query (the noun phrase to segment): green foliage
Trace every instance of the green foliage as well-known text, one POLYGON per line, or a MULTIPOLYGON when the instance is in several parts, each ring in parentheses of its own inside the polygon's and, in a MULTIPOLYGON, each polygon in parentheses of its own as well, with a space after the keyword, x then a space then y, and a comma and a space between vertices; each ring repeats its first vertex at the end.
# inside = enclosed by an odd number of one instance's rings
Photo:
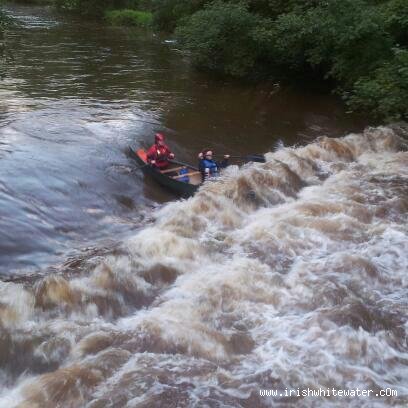
POLYGON ((80 14, 86 16, 97 18, 102 18, 104 14, 107 9, 117 9, 122 7, 126 4, 126 0, 55 0, 55 3, 58 9, 62 11, 75 13, 80 14))
POLYGON ((127 9, 120 10, 114 10, 105 12, 105 17, 108 22, 113 25, 129 26, 142 27, 147 27, 151 26, 152 20, 152 14, 149 12, 127 9))
POLYGON ((250 11, 273 19, 277 18, 279 15, 283 14, 288 13, 296 9, 300 11, 301 10, 305 10, 316 7, 321 2, 318 0, 248 0, 247 2, 249 6, 250 11))
POLYGON ((4 37, 4 33, 6 28, 13 23, 12 19, 6 15, 6 13, 2 10, 1 5, 1 1, 0 3, 0 69, 2 66, 2 59, 4 55, 5 51, 5 45, 3 41, 4 37))
POLYGON ((379 118, 384 118, 387 120, 397 120, 401 119, 408 120, 408 50, 395 49, 393 58, 375 70, 373 74, 364 76, 357 80, 351 95, 346 95, 350 107, 354 109, 362 110, 379 118))
MULTIPOLYGON (((54 4, 54 0, 13 0, 13 3, 17 3, 29 5, 52 5, 54 4)), ((1 2, 1 0, 0 0, 0 4, 1 2)))
POLYGON ((379 8, 383 14, 383 21, 386 28, 395 39, 397 43, 404 46, 408 46, 408 2, 405 0, 390 0, 392 1, 387 1, 379 8))
POLYGON ((11 20, 5 13, 2 9, 1 6, 1 1, 0 4, 0 41, 3 37, 5 28, 10 24, 11 24, 11 20))
POLYGON ((0 7, 0 27, 4 27, 6 23, 7 19, 5 14, 3 10, 1 8, 1 4, 0 7))
POLYGON ((274 52, 279 59, 294 67, 306 64, 313 66, 322 65, 327 76, 331 76, 345 85, 351 84, 362 75, 378 66, 382 61, 390 56, 392 43, 390 36, 383 30, 382 25, 381 15, 377 9, 368 5, 364 0, 332 0, 304 12, 297 11, 281 15, 277 20, 274 27, 274 32, 276 40, 274 52))
POLYGON ((209 1, 203 0, 156 0, 152 2, 152 6, 154 26, 161 30, 170 32, 174 31, 178 23, 185 18, 190 16, 194 13, 202 8, 209 1))
MULTIPOLYGON (((3 38, 4 34, 4 30, 6 22, 6 19, 2 10, 0 8, 0 42, 3 38)), ((2 49, 2 43, 0 46, 2 49)))
POLYGON ((259 27, 259 17, 249 12, 247 7, 244 3, 232 4, 227 4, 217 0, 196 13, 177 29, 176 33, 181 42, 191 51, 193 61, 197 67, 216 71, 237 77, 248 75, 253 68, 259 55, 260 47, 257 41, 260 34, 259 27))

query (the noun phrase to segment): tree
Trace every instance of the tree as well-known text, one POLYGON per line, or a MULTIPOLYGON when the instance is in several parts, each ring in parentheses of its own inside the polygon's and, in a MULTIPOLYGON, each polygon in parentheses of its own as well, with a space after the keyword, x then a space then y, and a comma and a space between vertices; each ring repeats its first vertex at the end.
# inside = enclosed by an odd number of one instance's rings
POLYGON ((250 74, 259 55, 260 48, 257 36, 260 18, 248 11, 248 6, 243 3, 232 4, 216 1, 206 6, 203 10, 199 10, 188 19, 177 29, 176 33, 181 42, 191 53, 193 63, 199 68, 216 71, 225 74, 238 77, 250 74))
POLYGON ((173 32, 182 19, 190 16, 203 7, 209 0, 156 0, 152 3, 153 19, 154 25, 160 30, 171 32, 173 32))
POLYGON ((383 28, 382 16, 378 9, 368 5, 364 0, 330 0, 304 12, 298 9, 290 13, 281 15, 277 20, 274 28, 275 46, 273 51, 275 58, 295 68, 307 64, 315 67, 320 65, 327 76, 331 76, 344 86, 351 86, 360 76, 377 67, 385 60, 391 56, 392 40, 390 36, 383 28))
POLYGON ((394 49, 394 56, 391 60, 384 63, 370 75, 366 75, 357 80, 351 93, 346 95, 349 107, 368 113, 380 119, 384 118, 389 121, 398 120, 408 120, 408 51, 401 49, 394 49))

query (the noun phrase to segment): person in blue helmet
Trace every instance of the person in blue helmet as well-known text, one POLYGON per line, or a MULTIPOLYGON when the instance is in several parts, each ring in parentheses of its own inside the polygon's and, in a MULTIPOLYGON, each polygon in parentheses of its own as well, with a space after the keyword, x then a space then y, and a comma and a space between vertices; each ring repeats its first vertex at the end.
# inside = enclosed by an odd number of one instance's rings
POLYGON ((210 178, 218 177, 219 173, 219 169, 227 167, 228 163, 229 155, 224 155, 224 159, 220 162, 213 160, 213 151, 209 149, 206 149, 200 152, 198 156, 199 160, 199 164, 198 166, 202 176, 202 180, 204 181, 210 178))

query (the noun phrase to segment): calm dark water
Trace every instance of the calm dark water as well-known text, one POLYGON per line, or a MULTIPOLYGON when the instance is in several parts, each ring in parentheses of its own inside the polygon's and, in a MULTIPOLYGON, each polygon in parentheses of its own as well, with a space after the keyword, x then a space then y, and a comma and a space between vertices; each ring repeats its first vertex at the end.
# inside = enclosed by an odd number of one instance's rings
POLYGON ((137 172, 124 153, 128 145, 147 147, 156 131, 163 131, 179 159, 194 163, 197 152, 208 145, 220 153, 245 154, 269 151, 282 142, 286 144, 303 143, 323 134, 337 136, 359 128, 363 125, 348 115, 333 97, 284 90, 271 83, 248 85, 217 81, 196 73, 174 45, 150 33, 124 30, 59 16, 50 9, 42 7, 7 6, 6 11, 20 24, 8 30, 6 37, 6 51, 1 69, 0 132, 0 270, 3 275, 22 274, 65 261, 70 256, 91 247, 102 247, 118 240, 120 236, 140 227, 147 212, 158 203, 175 199, 137 172))

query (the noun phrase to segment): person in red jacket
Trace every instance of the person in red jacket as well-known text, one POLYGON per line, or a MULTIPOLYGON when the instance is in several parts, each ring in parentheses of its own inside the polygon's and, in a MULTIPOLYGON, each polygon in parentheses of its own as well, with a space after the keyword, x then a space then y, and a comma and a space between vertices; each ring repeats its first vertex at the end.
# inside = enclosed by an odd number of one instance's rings
POLYGON ((157 167, 161 170, 166 168, 169 164, 169 159, 172 159, 176 156, 171 152, 169 148, 165 143, 165 139, 163 134, 157 133, 155 136, 155 144, 150 147, 147 152, 147 158, 149 163, 153 166, 157 167))

